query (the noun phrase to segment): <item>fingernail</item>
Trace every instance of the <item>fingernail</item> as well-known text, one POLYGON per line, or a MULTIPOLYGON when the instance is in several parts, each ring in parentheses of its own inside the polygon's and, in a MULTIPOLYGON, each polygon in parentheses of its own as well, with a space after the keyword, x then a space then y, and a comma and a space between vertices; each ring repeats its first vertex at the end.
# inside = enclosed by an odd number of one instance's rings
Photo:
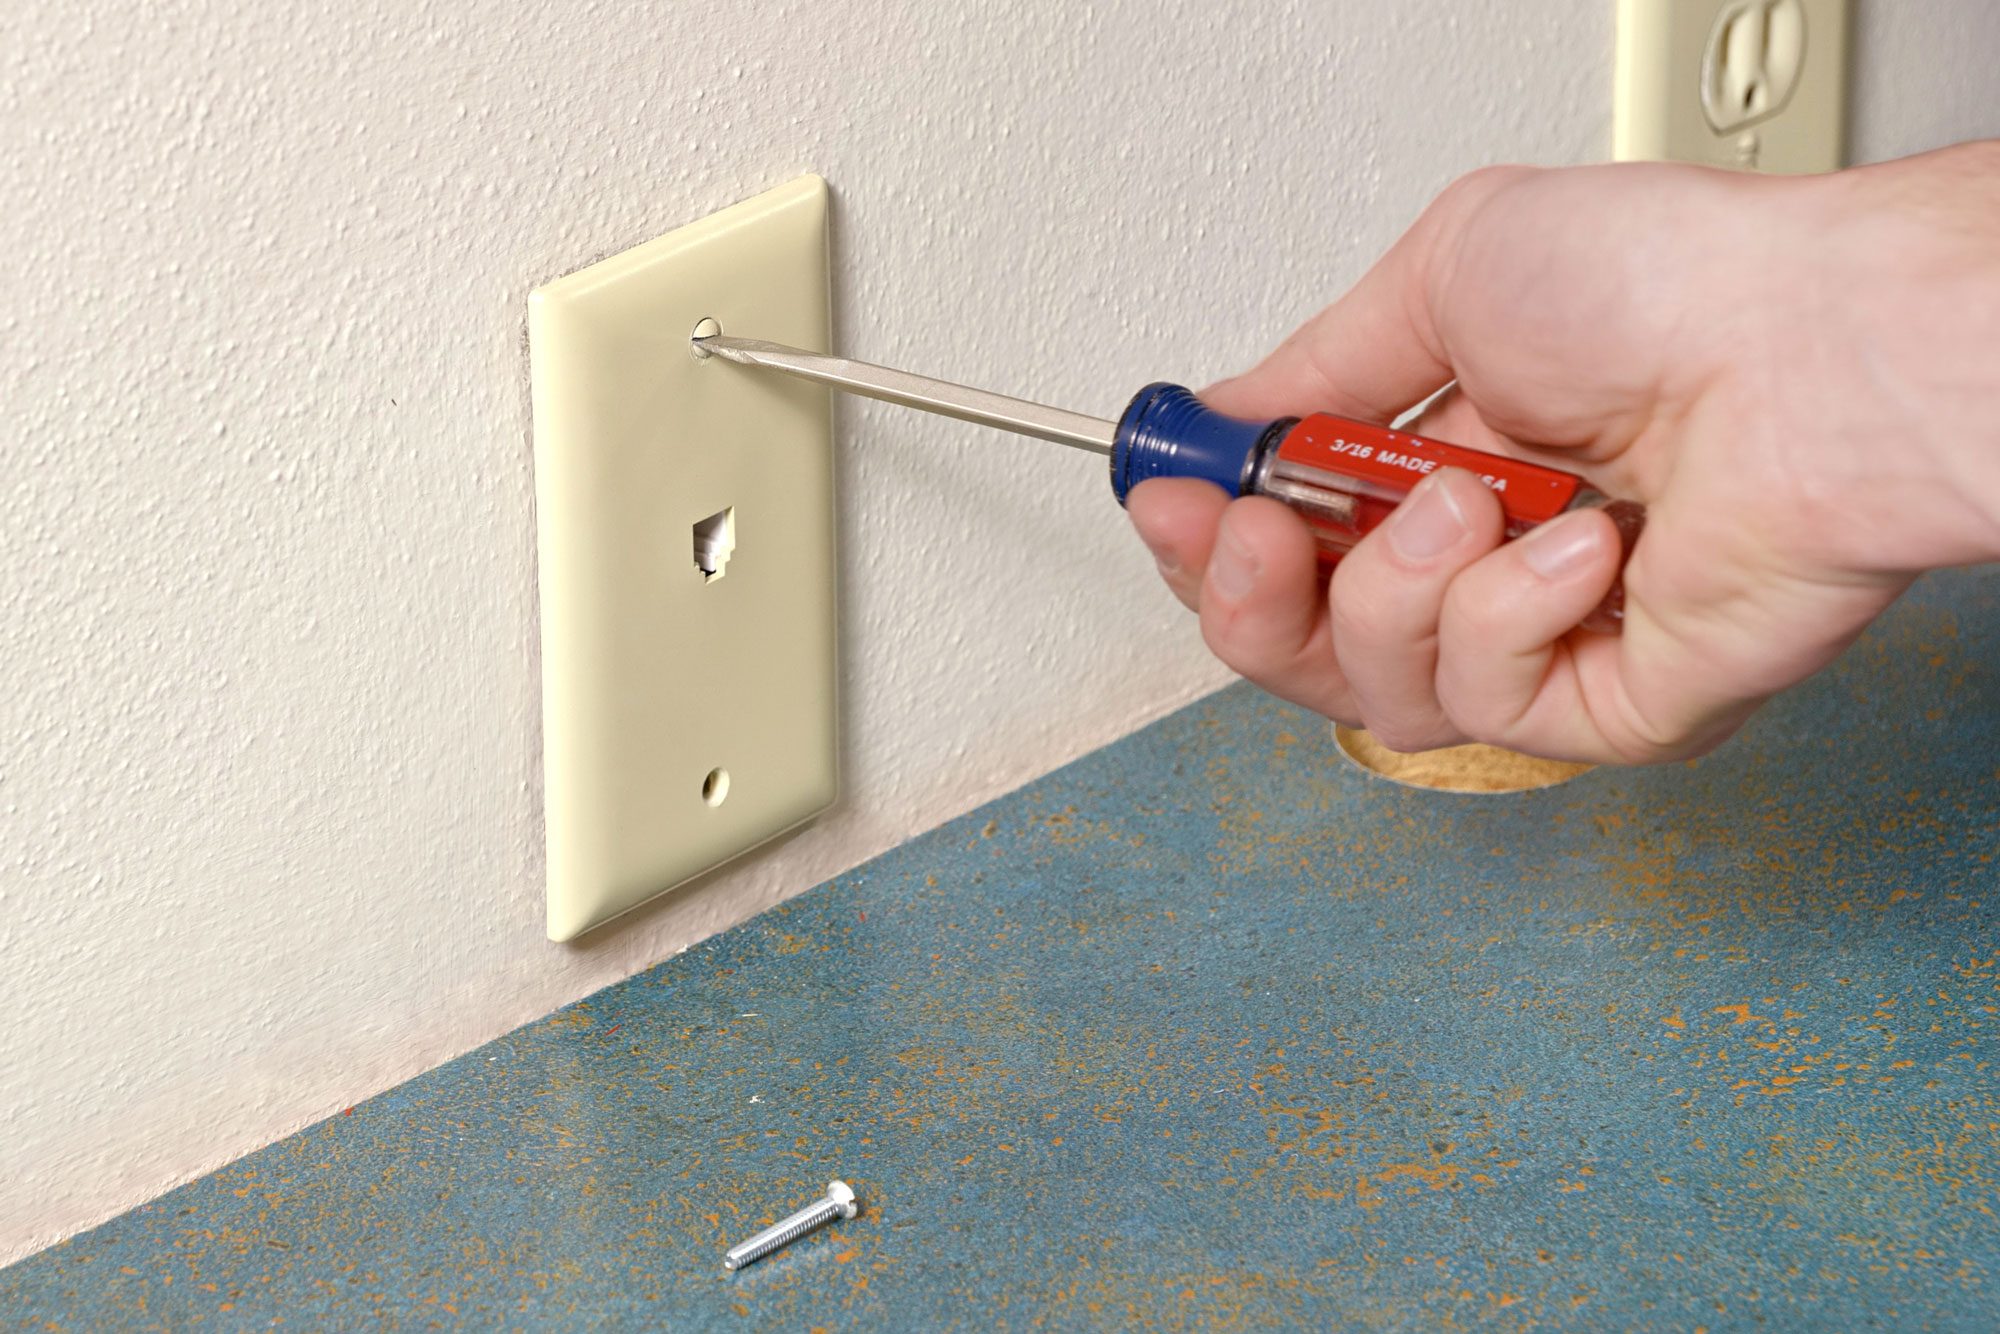
POLYGON ((1413 563, 1429 562, 1454 546, 1469 531, 1465 517, 1440 474, 1425 479, 1396 510, 1388 526, 1389 542, 1399 557, 1413 563))
POLYGON ((1259 563, 1254 552, 1233 530, 1231 521, 1226 516, 1220 527, 1215 548, 1209 565, 1208 580, 1211 588, 1227 601, 1238 602, 1248 595, 1255 583, 1259 569, 1259 563))
POLYGON ((1534 573, 1546 580, 1557 581, 1568 577, 1588 565, 1597 553, 1600 543, 1599 526, 1580 520, 1581 516, 1565 517, 1535 529, 1519 541, 1522 559, 1534 573))

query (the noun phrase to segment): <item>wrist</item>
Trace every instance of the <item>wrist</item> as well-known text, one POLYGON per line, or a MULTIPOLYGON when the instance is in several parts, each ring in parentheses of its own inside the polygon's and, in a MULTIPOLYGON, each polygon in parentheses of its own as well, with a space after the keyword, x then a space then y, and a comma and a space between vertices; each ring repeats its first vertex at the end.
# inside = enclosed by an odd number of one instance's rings
POLYGON ((1908 574, 1943 566, 2000 561, 2000 226, 2000 141, 1968 145, 1825 179, 1834 197, 1820 339, 1838 352, 1837 374, 1827 382, 1826 426, 1846 439, 1843 454, 1872 462, 1856 470, 1879 520, 1855 536, 1868 547, 1864 569, 1908 574))

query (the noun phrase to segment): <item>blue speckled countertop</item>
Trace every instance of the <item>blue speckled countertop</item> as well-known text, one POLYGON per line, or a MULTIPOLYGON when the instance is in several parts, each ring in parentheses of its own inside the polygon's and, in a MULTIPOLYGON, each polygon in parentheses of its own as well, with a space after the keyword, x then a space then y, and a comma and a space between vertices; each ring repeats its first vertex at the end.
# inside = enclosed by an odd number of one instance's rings
POLYGON ((1323 723, 1243 688, 1226 691, 655 968, 0 1274, 0 1325, 31 1327, 894 1327, 903 1329, 1246 1326, 1993 1329, 2000 1293, 2000 571, 1929 580, 1824 678, 1772 706, 1736 744, 1698 765, 1595 774, 1538 795, 1463 797, 1409 791, 1357 772, 1337 756, 1323 723), (836 1174, 858 1187, 864 1213, 735 1276, 719 1267, 725 1246, 817 1193, 836 1174))

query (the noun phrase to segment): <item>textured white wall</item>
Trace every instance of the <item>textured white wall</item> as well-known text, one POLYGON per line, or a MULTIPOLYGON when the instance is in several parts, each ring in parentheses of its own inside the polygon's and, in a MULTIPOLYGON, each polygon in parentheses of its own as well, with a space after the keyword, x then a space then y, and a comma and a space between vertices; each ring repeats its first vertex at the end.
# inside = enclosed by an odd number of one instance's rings
MULTIPOLYGON (((58 1238, 650 963, 1186 700, 1221 680, 1125 531, 1090 460, 869 404, 842 408, 848 764, 845 806, 811 832, 576 949, 542 938, 533 536, 522 324, 529 287, 812 168, 836 187, 839 334, 850 351, 1106 412, 1148 377, 1206 378, 1235 366, 1337 289, 1454 173, 1494 159, 1589 160, 1608 143, 1609 0, 1259 0, 1255 3, 609 0, 350 0, 321 4, 10 0, 0 35, 0 836, 0 1261, 58 1238)), ((2000 13, 1985 0, 1877 1, 1862 28, 1859 147, 1875 157, 1993 130, 2000 13)))

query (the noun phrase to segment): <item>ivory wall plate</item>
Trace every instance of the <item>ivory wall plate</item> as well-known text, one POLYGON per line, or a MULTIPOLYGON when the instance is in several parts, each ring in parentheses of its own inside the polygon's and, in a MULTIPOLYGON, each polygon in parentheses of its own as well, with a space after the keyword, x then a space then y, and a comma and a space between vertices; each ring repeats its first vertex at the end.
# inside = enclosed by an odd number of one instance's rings
POLYGON ((836 799, 835 543, 830 405, 824 388, 692 355, 690 335, 707 318, 725 331, 824 351, 829 339, 826 184, 810 175, 548 284, 529 297, 543 660, 548 935, 566 941, 813 818, 836 799))

